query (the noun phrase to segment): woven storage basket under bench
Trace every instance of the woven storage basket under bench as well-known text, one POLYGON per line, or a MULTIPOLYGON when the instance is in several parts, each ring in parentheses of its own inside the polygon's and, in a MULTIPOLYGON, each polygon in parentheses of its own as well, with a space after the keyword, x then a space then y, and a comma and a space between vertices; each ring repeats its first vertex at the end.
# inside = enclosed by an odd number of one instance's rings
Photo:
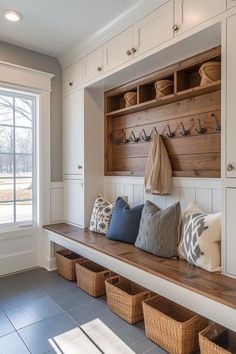
POLYGON ((150 339, 163 348, 169 353, 174 354, 190 354, 199 348, 199 341, 198 337, 201 330, 207 326, 207 321, 206 319, 179 305, 158 295, 147 300, 143 301, 144 321, 146 334, 150 339))
POLYGON ((135 283, 127 279, 120 276, 113 276, 105 281, 108 306, 110 310, 131 324, 133 324, 143 320, 143 316, 142 301, 150 297, 151 291, 150 291, 135 283))
POLYGON ((76 279, 75 264, 85 260, 85 258, 69 250, 64 250, 56 252, 56 260, 57 270, 60 275, 66 279, 70 281, 75 281, 76 279))
POLYGON ((202 354, 235 354, 236 352, 236 333, 227 329, 220 325, 216 324, 212 323, 214 324, 211 324, 199 334, 200 347, 201 351, 202 354))
POLYGON ((109 270, 89 260, 86 260, 76 265, 77 283, 79 288, 80 288, 89 294, 94 297, 99 297, 105 295, 106 291, 105 290, 105 280, 114 274, 109 270))

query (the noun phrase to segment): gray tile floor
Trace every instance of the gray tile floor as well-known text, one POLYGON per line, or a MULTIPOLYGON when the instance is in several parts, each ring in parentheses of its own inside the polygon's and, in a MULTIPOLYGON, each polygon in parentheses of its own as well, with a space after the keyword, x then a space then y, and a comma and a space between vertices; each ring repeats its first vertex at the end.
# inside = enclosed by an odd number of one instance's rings
MULTIPOLYGON (((42 269, 36 269, 8 277, 0 278, 0 354, 21 354, 30 353, 34 354, 53 353, 58 353, 58 349, 53 349, 51 339, 61 334, 79 327, 88 322, 95 319, 99 319, 108 327, 125 343, 137 354, 164 354, 165 352, 148 339, 145 335, 143 322, 133 326, 130 325, 108 310, 105 298, 94 299, 76 287, 76 283, 69 282, 60 277, 56 272, 48 272, 42 269)), ((59 353, 71 354, 70 351, 59 350, 59 353)), ((123 352, 119 354, 127 354, 123 352)))

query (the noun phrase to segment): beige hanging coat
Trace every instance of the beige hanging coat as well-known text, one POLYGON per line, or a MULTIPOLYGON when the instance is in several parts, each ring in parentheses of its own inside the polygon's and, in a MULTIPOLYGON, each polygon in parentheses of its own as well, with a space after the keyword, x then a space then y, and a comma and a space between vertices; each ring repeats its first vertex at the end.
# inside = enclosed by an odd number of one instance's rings
POLYGON ((150 147, 148 159, 145 172, 145 186, 146 192, 150 192, 157 195, 165 195, 171 193, 172 181, 172 169, 170 161, 164 144, 160 135, 156 135, 153 139, 150 147))

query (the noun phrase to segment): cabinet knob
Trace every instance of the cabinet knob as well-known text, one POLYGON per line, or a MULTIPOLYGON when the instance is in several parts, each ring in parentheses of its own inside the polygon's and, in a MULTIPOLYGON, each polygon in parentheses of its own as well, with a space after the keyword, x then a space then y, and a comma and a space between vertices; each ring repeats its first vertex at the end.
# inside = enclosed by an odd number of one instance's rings
POLYGON ((175 24, 175 26, 174 24, 172 28, 174 32, 177 32, 179 29, 178 25, 175 24))
POLYGON ((228 163, 226 166, 226 170, 228 171, 232 171, 234 168, 232 164, 228 163))
POLYGON ((73 86, 73 81, 69 82, 69 85, 70 87, 73 86))
POLYGON ((131 50, 131 51, 133 54, 136 53, 137 49, 133 47, 131 50))
POLYGON ((101 72, 102 71, 102 67, 100 66, 98 66, 97 69, 98 72, 101 72))
POLYGON ((131 50, 127 50, 126 54, 129 56, 132 54, 131 50))
POLYGON ((82 166, 80 165, 78 165, 78 169, 82 169, 82 166))

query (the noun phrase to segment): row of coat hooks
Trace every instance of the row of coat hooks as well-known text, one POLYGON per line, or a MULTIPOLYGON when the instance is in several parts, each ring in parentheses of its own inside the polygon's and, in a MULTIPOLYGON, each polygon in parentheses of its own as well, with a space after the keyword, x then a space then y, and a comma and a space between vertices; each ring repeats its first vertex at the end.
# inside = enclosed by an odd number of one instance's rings
MULTIPOLYGON (((149 135, 146 133, 145 129, 142 129, 141 133, 137 137, 132 129, 130 136, 127 138, 125 131, 121 132, 123 133, 121 138, 117 139, 113 138, 112 136, 112 141, 115 145, 132 143, 138 143, 139 141, 150 142, 154 136, 159 134, 156 127, 154 126, 151 131, 149 135)), ((201 120, 198 118, 197 120, 198 124, 198 128, 195 128, 195 131, 200 135, 207 133, 208 129, 207 128, 202 126, 201 120)), ((181 130, 180 134, 182 137, 191 136, 191 130, 186 128, 181 120, 180 124, 181 130)), ((175 138, 177 134, 173 131, 172 131, 170 126, 169 123, 167 123, 161 135, 163 135, 164 132, 167 128, 168 132, 165 134, 170 138, 175 138)), ((212 113, 211 116, 214 119, 216 126, 215 130, 219 132, 221 131, 221 124, 218 122, 216 117, 214 113, 212 113)))

